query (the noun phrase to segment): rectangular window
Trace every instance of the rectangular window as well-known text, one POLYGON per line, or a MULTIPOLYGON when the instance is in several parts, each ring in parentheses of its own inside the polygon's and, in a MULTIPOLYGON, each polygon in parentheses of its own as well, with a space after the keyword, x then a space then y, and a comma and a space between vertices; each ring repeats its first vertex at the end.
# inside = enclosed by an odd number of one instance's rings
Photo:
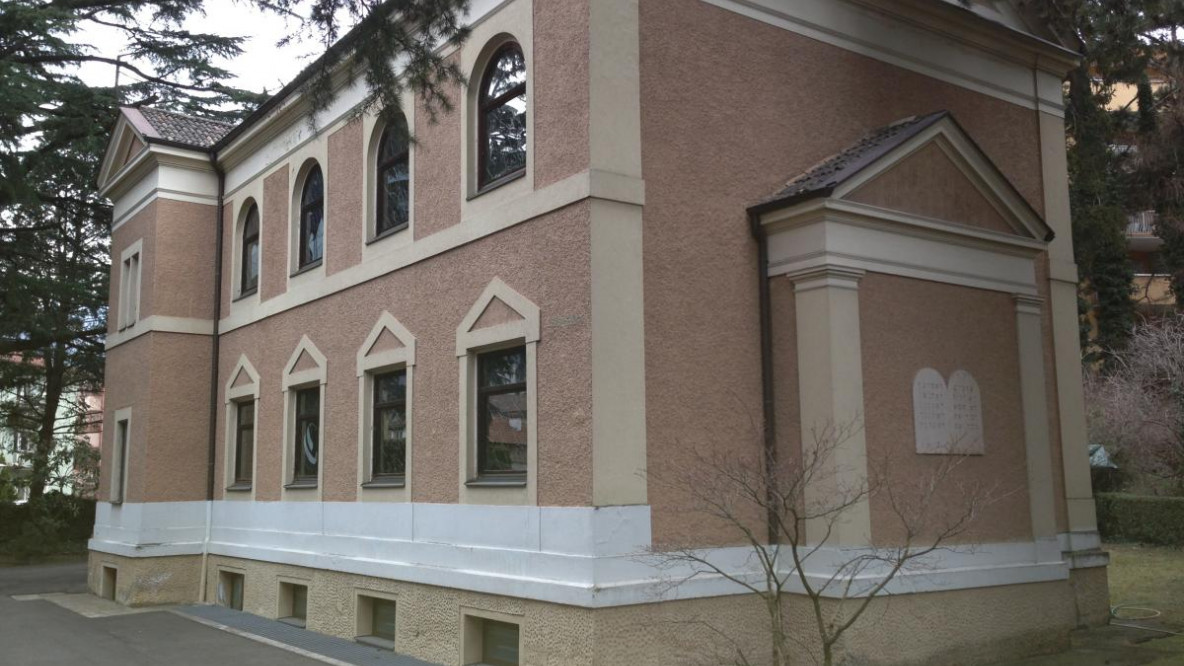
POLYGON ((407 373, 405 369, 379 374, 373 376, 373 424, 371 473, 374 480, 391 479, 399 479, 405 476, 407 433, 407 418, 406 395, 407 373))
POLYGON ((112 471, 112 502, 122 503, 125 499, 128 438, 129 420, 121 420, 116 423, 115 442, 116 449, 114 463, 112 471))
POLYGON ((358 595, 358 635, 355 639, 359 642, 384 649, 394 649, 396 614, 396 602, 392 599, 366 595, 358 595))
POLYGON ((320 423, 320 386, 297 390, 295 396, 296 405, 294 451, 295 466, 293 484, 312 485, 317 484, 318 470, 320 423))
POLYGON ((119 330, 132 326, 138 321, 141 286, 141 255, 138 242, 124 252, 121 263, 119 305, 117 316, 119 330))
POLYGON ((222 571, 219 578, 218 599, 219 604, 235 610, 243 610, 243 601, 245 578, 244 574, 228 571, 222 571))
POLYGON ((522 478, 527 470, 527 412, 526 351, 524 346, 480 354, 477 359, 477 425, 478 477, 522 478))
POLYGON ((254 400, 237 404, 237 419, 234 482, 235 486, 250 486, 253 478, 254 432, 255 418, 255 407, 254 400))
POLYGON ((280 598, 279 619, 286 623, 301 627, 305 627, 307 616, 307 607, 308 589, 307 585, 296 583, 280 582, 280 598))
POLYGON ((485 619, 482 622, 482 661, 490 666, 519 666, 519 627, 514 624, 485 619))

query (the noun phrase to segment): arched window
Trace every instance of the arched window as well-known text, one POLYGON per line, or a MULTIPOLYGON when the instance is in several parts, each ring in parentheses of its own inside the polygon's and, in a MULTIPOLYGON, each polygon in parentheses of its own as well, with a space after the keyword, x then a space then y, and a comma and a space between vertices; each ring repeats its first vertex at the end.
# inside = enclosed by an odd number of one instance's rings
POLYGON ((379 146, 376 169, 377 197, 375 227, 375 236, 406 227, 409 221, 409 155, 406 126, 401 121, 399 125, 389 126, 382 133, 379 146))
POLYGON ((324 246, 324 184, 321 168, 314 164, 306 177, 301 197, 300 217, 299 267, 303 268, 322 261, 324 246))
POLYGON ((255 292, 258 288, 260 259, 259 231, 260 221, 258 207, 252 203, 242 228, 240 295, 247 295, 255 292))
POLYGON ((524 56, 518 44, 509 42, 499 48, 490 59, 482 78, 478 104, 478 188, 485 188, 523 172, 526 165, 526 70, 524 56))

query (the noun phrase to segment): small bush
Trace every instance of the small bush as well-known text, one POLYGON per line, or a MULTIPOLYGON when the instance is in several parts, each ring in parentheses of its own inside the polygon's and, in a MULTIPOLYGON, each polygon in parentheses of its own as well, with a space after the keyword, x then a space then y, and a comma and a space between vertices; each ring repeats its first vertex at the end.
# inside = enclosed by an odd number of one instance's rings
POLYGON ((1130 541, 1169 546, 1184 546, 1184 497, 1169 497, 1134 495, 1119 493, 1099 493, 1095 497, 1099 531, 1104 539, 1115 541, 1130 541))
POLYGON ((95 502, 54 492, 21 505, 0 502, 0 552, 21 561, 28 561, 51 555, 84 551, 88 537, 92 534, 95 512, 95 502))

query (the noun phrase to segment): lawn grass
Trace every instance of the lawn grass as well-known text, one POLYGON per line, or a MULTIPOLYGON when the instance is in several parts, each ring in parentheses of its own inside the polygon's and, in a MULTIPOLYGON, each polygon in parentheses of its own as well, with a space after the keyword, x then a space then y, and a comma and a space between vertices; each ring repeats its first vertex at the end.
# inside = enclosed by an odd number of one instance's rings
MULTIPOLYGON (((1108 570, 1111 606, 1130 605, 1155 609, 1163 614, 1152 621, 1167 628, 1184 629, 1184 549, 1146 545, 1108 543, 1102 547, 1111 554, 1111 563, 1108 570)), ((1142 612, 1130 610, 1122 615, 1142 612)))

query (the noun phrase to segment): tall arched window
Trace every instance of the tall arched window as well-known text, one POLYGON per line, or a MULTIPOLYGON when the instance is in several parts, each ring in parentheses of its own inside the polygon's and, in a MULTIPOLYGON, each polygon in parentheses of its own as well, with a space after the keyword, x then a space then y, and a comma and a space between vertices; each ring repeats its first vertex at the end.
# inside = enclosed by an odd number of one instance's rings
POLYGON ((384 130, 380 139, 376 168, 377 196, 375 227, 375 236, 406 227, 409 221, 409 155, 406 125, 402 122, 397 125, 389 126, 384 130))
POLYGON ((299 267, 304 268, 322 261, 324 246, 324 184, 321 168, 314 164, 306 177, 301 197, 300 216, 299 267))
POLYGON ((255 292, 258 288, 259 274, 260 247, 259 242, 259 214, 257 205, 252 203, 243 225, 241 244, 241 264, 240 295, 247 295, 255 292))
POLYGON ((522 173, 526 165, 526 70, 524 56, 518 44, 509 42, 499 48, 490 60, 482 77, 478 103, 478 188, 484 188, 522 173))

